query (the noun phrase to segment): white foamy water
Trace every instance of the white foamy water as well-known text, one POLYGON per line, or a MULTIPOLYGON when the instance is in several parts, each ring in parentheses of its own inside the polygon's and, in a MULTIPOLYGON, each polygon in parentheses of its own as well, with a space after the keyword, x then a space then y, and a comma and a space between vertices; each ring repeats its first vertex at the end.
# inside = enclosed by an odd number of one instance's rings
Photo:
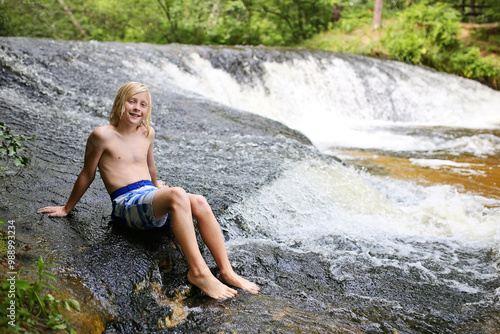
POLYGON ((274 183, 262 189, 259 195, 231 208, 232 214, 241 216, 249 222, 247 229, 254 235, 272 235, 273 239, 288 242, 300 240, 309 245, 311 239, 320 238, 326 235, 343 235, 377 242, 388 237, 428 236, 449 238, 466 241, 498 241, 500 226, 500 201, 474 195, 460 194, 452 186, 440 185, 425 187, 404 181, 373 177, 342 165, 328 165, 321 162, 304 162, 291 167, 274 183), (280 215, 274 214, 281 211, 280 215))
POLYGON ((349 268, 355 263, 362 272, 371 268, 391 268, 417 274, 420 281, 449 287, 460 292, 479 293, 479 287, 460 277, 471 276, 480 279, 491 279, 492 272, 476 261, 464 261, 464 246, 470 253, 489 245, 498 245, 500 228, 500 202, 479 196, 459 194, 453 187, 440 185, 425 187, 403 181, 371 177, 339 164, 333 165, 318 161, 308 161, 294 164, 276 181, 262 188, 259 193, 229 208, 222 219, 226 221, 234 234, 228 246, 249 242, 267 243, 272 242, 285 246, 292 252, 311 252, 321 255, 322 260, 329 262, 332 275, 339 281, 355 279, 355 275, 349 268), (236 237, 241 233, 231 222, 237 219, 245 222, 245 237, 236 237))
MULTIPOLYGON (((463 135, 452 134, 442 129, 465 128, 491 129, 500 126, 500 93, 474 82, 400 63, 331 57, 318 59, 313 57, 287 60, 282 62, 262 61, 264 71, 259 77, 238 79, 222 69, 213 67, 210 62, 195 52, 183 60, 190 66, 189 72, 180 69, 172 63, 164 62, 162 75, 181 88, 230 106, 274 119, 302 132, 324 153, 334 153, 335 148, 354 148, 420 152, 445 152, 450 155, 469 154, 480 156, 494 155, 500 152, 500 139, 493 134, 462 131, 463 135)), ((369 239, 376 243, 398 236, 429 236, 467 241, 486 240, 497 243, 500 223, 497 201, 466 194, 460 194, 451 186, 425 187, 406 182, 365 175, 340 165, 334 166, 308 162, 290 168, 279 180, 264 189, 260 195, 230 210, 251 222, 247 227, 255 236, 265 235, 287 243, 302 241, 305 247, 315 247, 311 240, 319 240, 325 235, 346 235, 354 238, 369 239)), ((452 161, 425 159, 414 159, 413 164, 434 168, 451 167, 467 170, 470 166, 458 166, 452 161)))
POLYGON ((263 63, 264 74, 250 83, 244 83, 222 69, 214 68, 208 60, 202 58, 196 53, 192 53, 185 61, 191 66, 192 72, 181 71, 175 64, 166 63, 163 68, 164 74, 178 86, 229 106, 248 111, 276 120, 302 132, 324 153, 333 148, 355 148, 400 151, 446 151, 452 154, 472 154, 480 156, 493 154, 500 151, 500 139, 489 134, 469 135, 456 138, 444 138, 440 136, 418 136, 400 131, 393 131, 393 128, 440 127, 479 129, 500 128, 500 93, 472 81, 395 62, 383 62, 375 60, 354 61, 336 57, 319 59, 310 58, 289 60, 281 63, 268 61, 263 63))
MULTIPOLYGON (((409 182, 372 176, 338 164, 328 164, 322 161, 308 160, 288 166, 285 172, 274 182, 263 187, 259 193, 227 209, 222 219, 232 235, 229 246, 249 242, 277 243, 295 252, 314 252, 329 260, 332 274, 339 280, 348 279, 350 274, 342 268, 351 266, 354 258, 375 267, 386 266, 409 272, 417 271, 422 280, 445 285, 457 290, 475 293, 477 288, 458 278, 438 278, 440 272, 460 272, 479 277, 491 275, 478 264, 465 264, 455 252, 466 244, 468 249, 499 244, 500 201, 458 192, 452 186, 438 185, 426 187, 409 182), (243 228, 234 220, 244 223, 243 228)), ((495 155, 500 149, 500 139, 489 133, 462 130, 463 135, 450 134, 445 128, 496 128, 500 122, 500 94, 473 82, 393 62, 361 61, 353 63, 342 58, 288 60, 281 63, 262 61, 263 73, 250 80, 234 76, 222 69, 213 67, 209 61, 192 52, 185 60, 191 70, 186 71, 169 62, 163 64, 161 78, 174 83, 180 88, 232 107, 251 112, 276 120, 302 132, 324 153, 335 153, 335 148, 354 148, 388 150, 400 152, 446 152, 451 155, 468 154, 479 156, 495 155)), ((412 163, 435 167, 451 166, 453 162, 418 159, 412 163)), ((452 166, 465 169, 469 166, 452 166)))

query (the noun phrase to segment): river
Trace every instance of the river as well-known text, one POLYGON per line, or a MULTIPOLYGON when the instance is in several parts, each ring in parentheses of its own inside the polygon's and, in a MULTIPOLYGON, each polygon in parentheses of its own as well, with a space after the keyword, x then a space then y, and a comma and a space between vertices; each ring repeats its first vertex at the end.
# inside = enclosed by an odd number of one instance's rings
MULTIPOLYGON (((82 333, 225 332, 256 333, 494 333, 500 326, 499 234, 500 230, 500 92, 461 78, 397 62, 298 49, 131 44, 1 38, 0 43, 2 120, 19 133, 38 136, 35 142, 26 144, 32 158, 29 166, 6 173, 0 180, 2 188, 0 214, 17 223, 20 236, 33 245, 26 257, 41 253, 60 264, 54 271, 62 281, 62 291, 82 301, 83 314, 72 320, 82 333), (65 202, 81 166, 86 137, 93 127, 105 124, 116 90, 129 79, 146 83, 153 95, 153 124, 157 133, 155 153, 159 176, 169 183, 206 196, 220 222, 235 271, 261 285, 260 295, 239 294, 233 301, 213 302, 188 285, 185 279, 186 265, 168 227, 158 232, 132 233, 114 225, 109 218, 110 207, 102 182, 98 178, 70 217, 57 220, 35 214, 36 207, 65 202)), ((211 268, 216 264, 204 250, 211 268)))

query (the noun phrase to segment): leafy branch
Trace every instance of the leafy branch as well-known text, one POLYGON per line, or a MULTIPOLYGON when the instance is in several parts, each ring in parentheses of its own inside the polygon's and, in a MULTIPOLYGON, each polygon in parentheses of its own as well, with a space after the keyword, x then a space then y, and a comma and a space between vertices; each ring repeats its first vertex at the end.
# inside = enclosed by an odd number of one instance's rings
POLYGON ((23 135, 17 135, 12 133, 11 129, 2 122, 0 122, 0 139, 1 143, 0 148, 0 155, 7 156, 10 158, 14 159, 14 164, 17 166, 24 166, 29 162, 29 158, 20 154, 24 149, 22 142, 28 140, 34 141, 35 136, 31 137, 27 137, 23 135))
POLYGON ((69 311, 80 311, 80 306, 77 300, 71 299, 57 299, 52 294, 59 294, 57 288, 48 281, 57 281, 57 277, 45 270, 54 264, 44 264, 42 256, 34 262, 37 270, 28 270, 26 271, 37 274, 37 281, 24 280, 20 280, 18 276, 15 280, 15 297, 12 293, 11 282, 5 279, 0 285, 0 313, 7 314, 8 307, 11 305, 11 300, 16 299, 16 320, 9 324, 3 322, 10 320, 6 317, 0 318, 0 326, 6 328, 7 326, 16 333, 20 331, 25 332, 38 333, 42 333, 49 329, 54 330, 62 330, 67 333, 76 333, 74 330, 69 328, 68 318, 60 313, 61 307, 69 311))

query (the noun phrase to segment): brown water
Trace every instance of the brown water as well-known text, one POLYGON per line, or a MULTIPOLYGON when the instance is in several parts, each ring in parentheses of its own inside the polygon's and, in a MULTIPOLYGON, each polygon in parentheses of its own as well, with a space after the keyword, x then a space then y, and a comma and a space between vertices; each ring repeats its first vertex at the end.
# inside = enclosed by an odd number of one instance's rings
POLYGON ((453 155, 441 156, 440 159, 457 164, 444 164, 440 166, 424 166, 413 162, 412 158, 396 156, 383 152, 373 152, 358 150, 338 150, 344 156, 350 156, 344 161, 361 169, 365 169, 370 173, 376 175, 383 175, 410 181, 414 181, 422 185, 445 184, 455 187, 459 192, 468 193, 474 193, 489 198, 500 199, 500 157, 496 156, 480 157, 476 157, 464 155, 458 156, 453 155))

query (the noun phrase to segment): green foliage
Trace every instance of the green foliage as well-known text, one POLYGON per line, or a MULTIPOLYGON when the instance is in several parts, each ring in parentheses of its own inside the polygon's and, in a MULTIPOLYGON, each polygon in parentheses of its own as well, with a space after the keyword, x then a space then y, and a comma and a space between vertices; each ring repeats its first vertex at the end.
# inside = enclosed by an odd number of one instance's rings
POLYGON ((460 28, 459 24, 461 17, 460 13, 445 3, 432 4, 426 0, 411 6, 401 13, 397 24, 388 29, 387 35, 382 41, 392 58, 418 65, 427 65, 442 71, 458 74, 468 78, 479 80, 485 82, 499 75, 499 71, 489 60, 482 57, 477 47, 467 48, 457 37, 460 28))
POLYGON ((476 18, 476 22, 500 22, 500 1, 496 0, 483 0, 483 4, 487 6, 484 11, 484 13, 480 15, 476 18))
POLYGON ((388 34, 384 41, 389 51, 396 59, 409 62, 416 64, 423 64, 432 51, 436 51, 445 50, 457 45, 458 41, 455 37, 459 28, 459 21, 460 17, 459 13, 445 4, 441 3, 431 6, 425 2, 413 5, 401 13, 399 19, 399 23, 388 30, 388 34))
POLYGON ((474 30, 472 33, 472 38, 468 41, 467 46, 474 46, 478 47, 485 52, 500 55, 500 25, 495 26, 484 26, 474 30))
POLYGON ((456 52, 451 54, 449 58, 450 60, 450 66, 453 72, 461 75, 467 78, 473 78, 473 79, 493 77, 499 75, 498 70, 491 62, 487 62, 488 58, 481 58, 480 50, 476 47, 470 47, 472 48, 467 48, 462 52, 456 52))
POLYGON ((189 0, 143 0, 139 1, 101 0, 66 0, 62 1, 4 0, 0 3, 1 18, 0 23, 0 36, 21 36, 87 40, 162 43, 205 44, 244 44, 291 45, 309 37, 318 32, 328 29, 332 16, 332 7, 338 0, 189 0))
MULTIPOLYGON (((373 0, 181 0, 51 0, 1 0, 0 5, 0 36, 21 36, 63 39, 134 42, 199 44, 296 45, 302 41, 333 27, 340 27, 343 31, 348 32, 372 20, 373 0), (333 11, 338 6, 342 7, 342 19, 335 23, 333 11)), ((484 14, 477 20, 483 22, 500 21, 500 2, 496 0, 482 0, 487 6, 484 14)), ((384 17, 388 12, 405 9, 417 0, 385 0, 384 5, 384 17)), ((427 8, 425 21, 430 22, 434 12, 439 12, 443 9, 442 2, 421 4, 427 8)), ((455 6, 461 5, 461 0, 444 0, 455 6)), ((456 16, 456 12, 451 10, 445 15, 456 16)), ((415 9, 413 15, 419 15, 415 9)), ((449 31, 446 26, 443 31, 449 31)), ((451 23, 455 19, 446 21, 451 23)))
POLYGON ((400 10, 404 10, 406 8, 412 3, 415 1, 413 0, 385 0, 384 3, 384 7, 386 7, 388 9, 400 10))
MULTIPOLYGON (((487 0, 475 1, 474 5, 479 7, 472 8, 464 6, 464 0, 441 0, 462 11, 463 11, 463 16, 462 20, 466 22, 486 23, 491 22, 500 22, 500 1, 496 0, 487 0), (477 15, 469 15, 471 14, 479 14, 477 15)), ((466 5, 472 4, 470 1, 466 1, 465 4, 466 5)))
POLYGON ((264 18, 272 21, 280 33, 284 41, 288 44, 294 44, 310 37, 314 34, 327 29, 332 18, 332 1, 326 0, 309 1, 307 0, 292 0, 294 1, 281 0, 267 1, 263 0, 246 1, 264 18))
MULTIPOLYGON (((0 258, 4 257, 7 253, 8 249, 8 242, 6 233, 2 231, 0 231, 0 258)), ((0 220, 0 227, 8 221, 6 220, 0 220)))
MULTIPOLYGON (((257 17, 250 8, 246 7, 243 1, 226 1, 224 7, 214 7, 209 16, 207 30, 208 43, 213 44, 233 45, 238 44, 254 45, 263 43, 266 39, 262 32, 267 30, 270 26, 270 22, 266 20, 257 19, 257 17)), ((267 39, 267 44, 280 44, 280 40, 267 39)))
POLYGON ((2 122, 0 122, 0 139, 1 143, 0 150, 0 155, 8 157, 14 159, 14 164, 17 166, 25 166, 28 162, 30 158, 20 155, 20 154, 24 149, 22 142, 26 140, 34 140, 36 137, 27 137, 23 135, 16 135, 11 132, 11 129, 2 122))
POLYGON ((15 295, 10 291, 11 283, 9 280, 4 280, 0 285, 0 309, 2 314, 8 314, 7 309, 11 304, 11 300, 15 300, 15 326, 8 325, 9 319, 5 316, 0 319, 0 326, 4 328, 9 328, 17 333, 21 331, 35 333, 42 333, 48 330, 62 330, 66 332, 76 333, 69 326, 67 318, 59 312, 63 308, 68 311, 80 311, 80 306, 77 300, 71 299, 57 299, 52 295, 59 293, 55 286, 47 281, 57 281, 56 277, 45 269, 54 264, 44 264, 42 256, 39 259, 35 261, 36 270, 27 270, 37 275, 37 281, 15 279, 15 295))
POLYGON ((331 27, 336 27, 340 28, 342 32, 348 33, 366 24, 371 23, 373 18, 372 5, 368 6, 352 6, 346 1, 340 4, 344 6, 341 15, 341 19, 331 27))
POLYGON ((57 1, 16 0, 4 0, 0 2, 1 19, 0 20, 0 36, 17 36, 42 37, 46 37, 58 39, 72 39, 79 35, 77 30, 70 24, 66 22, 67 16, 59 5, 57 1))

